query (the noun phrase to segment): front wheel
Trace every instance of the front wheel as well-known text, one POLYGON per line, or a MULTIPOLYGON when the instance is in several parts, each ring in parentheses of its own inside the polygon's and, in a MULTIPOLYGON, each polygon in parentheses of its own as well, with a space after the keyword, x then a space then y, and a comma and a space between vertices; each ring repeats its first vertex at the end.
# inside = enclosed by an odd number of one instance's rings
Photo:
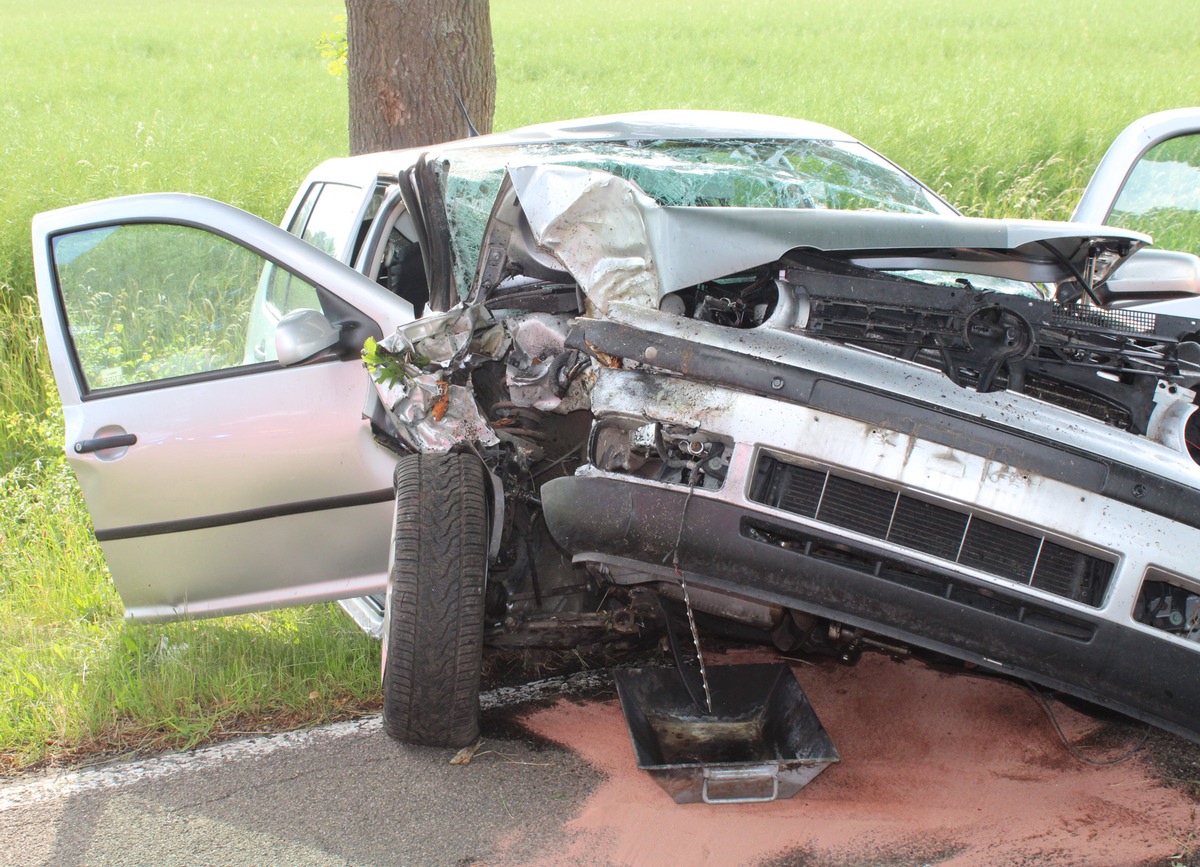
POLYGON ((396 507, 384 618, 382 675, 384 728, 390 736, 404 743, 461 748, 478 740, 479 690, 483 635, 488 526, 483 465, 471 454, 408 455, 400 459, 395 472, 396 507))

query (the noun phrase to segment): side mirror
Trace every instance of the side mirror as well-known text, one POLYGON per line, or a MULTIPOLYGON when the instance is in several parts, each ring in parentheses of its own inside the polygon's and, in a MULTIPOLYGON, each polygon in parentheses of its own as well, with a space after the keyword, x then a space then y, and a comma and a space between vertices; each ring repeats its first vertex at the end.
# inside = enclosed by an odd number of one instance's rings
POLYGON ((1126 305, 1200 296, 1200 258, 1190 253, 1153 249, 1143 249, 1130 256, 1098 290, 1099 300, 1106 305, 1126 305))
POLYGON ((332 324, 321 312, 311 309, 299 309, 286 314, 276 326, 275 335, 276 352, 279 363, 285 367, 300 364, 337 345, 341 337, 340 329, 332 324))

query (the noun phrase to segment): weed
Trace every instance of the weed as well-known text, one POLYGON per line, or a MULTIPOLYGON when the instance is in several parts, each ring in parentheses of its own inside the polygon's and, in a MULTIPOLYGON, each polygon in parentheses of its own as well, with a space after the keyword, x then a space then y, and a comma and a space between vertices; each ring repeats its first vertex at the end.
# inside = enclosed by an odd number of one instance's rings
POLYGON ((1200 864, 1200 825, 1197 821, 1196 809, 1192 809, 1188 827, 1177 831, 1171 835, 1171 839, 1176 852, 1167 858, 1165 862, 1165 867, 1193 867, 1200 864))

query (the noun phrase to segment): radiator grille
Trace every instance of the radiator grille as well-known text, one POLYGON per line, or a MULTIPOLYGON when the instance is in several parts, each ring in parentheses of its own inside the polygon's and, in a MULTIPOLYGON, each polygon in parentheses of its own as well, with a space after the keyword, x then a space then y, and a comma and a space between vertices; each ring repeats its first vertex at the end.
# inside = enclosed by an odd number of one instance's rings
POLYGON ((888 539, 896 544, 944 559, 955 560, 960 550, 968 520, 967 516, 932 504, 901 496, 899 500, 888 539))
POLYGON ((963 564, 1011 580, 1028 582, 1036 562, 1042 539, 974 517, 969 524, 958 561, 963 564))
POLYGON ((986 520, 977 515, 940 506, 819 469, 788 464, 766 454, 759 459, 751 496, 756 502, 969 567, 994 576, 1021 583, 1096 608, 1102 603, 1114 571, 1113 563, 1048 540, 1043 535, 1021 531, 986 520))
POLYGON ((1056 308, 1052 321, 1057 324, 1070 325, 1084 324, 1109 329, 1123 329, 1130 333, 1155 333, 1157 329, 1157 314, 1143 311, 1099 309, 1088 306, 1076 306, 1071 308, 1056 308))
POLYGON ((825 489, 818 513, 821 521, 877 537, 882 537, 887 533, 896 499, 893 493, 857 482, 830 475, 825 485, 825 489))

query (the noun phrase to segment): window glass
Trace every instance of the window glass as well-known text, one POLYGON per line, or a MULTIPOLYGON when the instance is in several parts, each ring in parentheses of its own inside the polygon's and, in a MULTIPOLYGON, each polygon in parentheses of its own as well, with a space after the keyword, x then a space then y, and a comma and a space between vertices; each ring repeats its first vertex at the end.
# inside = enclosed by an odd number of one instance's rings
MULTIPOLYGON (((222 237, 200 229, 168 224, 132 224, 83 230, 53 238, 53 255, 69 331, 88 391, 239 367, 267 359, 247 343, 256 292, 266 264, 264 258, 222 237)), ((314 287, 273 266, 273 272, 292 286, 287 295, 296 301, 280 314, 299 307, 318 307, 314 287)))
POLYGON ((349 243, 357 233, 358 227, 357 216, 363 200, 362 188, 348 185, 328 183, 323 186, 303 228, 299 233, 301 238, 326 253, 338 259, 347 251, 349 243))
POLYGON ((303 308, 320 309, 320 304, 314 287, 283 268, 267 264, 267 301, 275 313, 277 318, 292 310, 303 308))
POLYGON ((961 272, 937 271, 922 269, 891 270, 888 273, 925 283, 955 289, 968 287, 979 291, 996 292, 1042 299, 1050 299, 1052 294, 1046 285, 1030 283, 1002 277, 961 272))
POLYGON ((1134 167, 1118 198, 1108 221, 1111 225, 1143 232, 1152 236, 1156 247, 1200 254, 1200 133, 1177 137, 1160 143, 1147 152, 1134 167))
POLYGON ((290 233, 297 236, 301 235, 324 184, 313 184, 309 189, 296 213, 287 228, 290 233))

